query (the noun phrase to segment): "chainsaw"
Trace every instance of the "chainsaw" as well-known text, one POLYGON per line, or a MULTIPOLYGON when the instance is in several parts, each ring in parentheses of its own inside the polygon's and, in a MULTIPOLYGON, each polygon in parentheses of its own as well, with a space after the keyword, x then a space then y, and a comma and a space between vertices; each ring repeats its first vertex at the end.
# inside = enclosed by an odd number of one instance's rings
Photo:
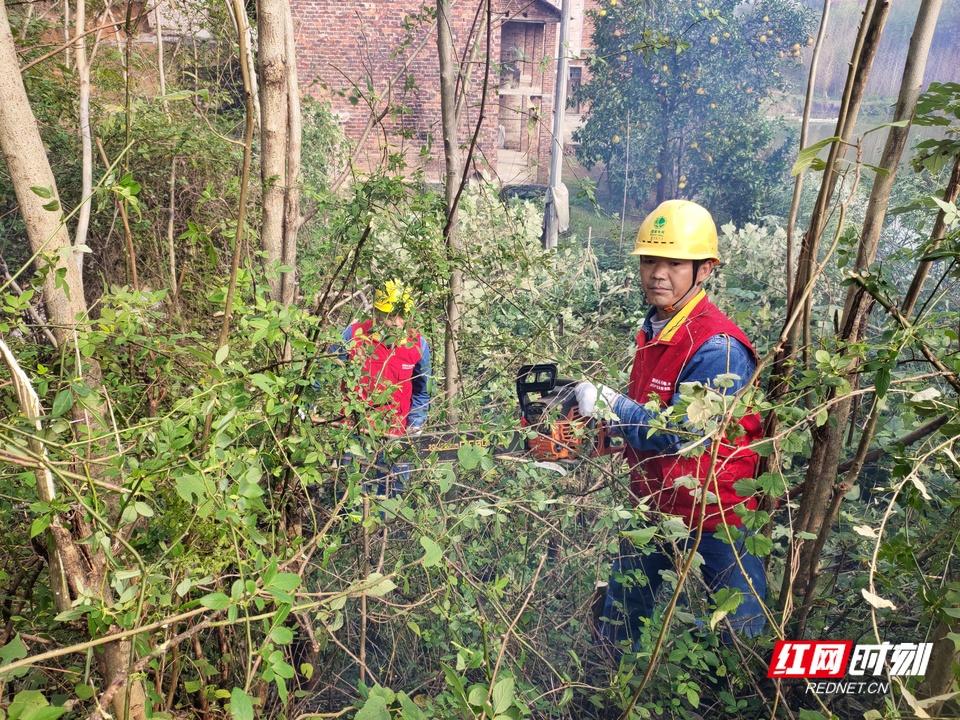
POLYGON ((580 416, 575 392, 576 381, 557 377, 557 364, 545 363, 523 366, 519 369, 516 381, 516 389, 521 416, 520 421, 521 427, 533 429, 537 434, 526 439, 526 449, 531 457, 539 461, 577 461, 587 457, 594 457, 616 453, 623 449, 623 438, 610 436, 605 423, 580 416))
POLYGON ((623 438, 610 436, 604 423, 579 415, 574 389, 577 381, 559 378, 556 363, 523 365, 516 375, 516 389, 520 418, 520 430, 501 445, 491 435, 472 431, 427 432, 405 437, 401 443, 420 456, 432 456, 442 461, 457 460, 464 448, 481 448, 497 457, 546 462, 576 463, 585 458, 606 455, 621 451, 623 447, 623 438))

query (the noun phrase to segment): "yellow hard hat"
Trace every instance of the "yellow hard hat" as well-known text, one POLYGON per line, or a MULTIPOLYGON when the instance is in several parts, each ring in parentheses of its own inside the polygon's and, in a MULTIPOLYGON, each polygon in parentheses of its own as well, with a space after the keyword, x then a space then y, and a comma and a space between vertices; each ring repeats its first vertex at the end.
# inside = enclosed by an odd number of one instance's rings
POLYGON ((402 281, 392 279, 385 282, 384 286, 375 290, 374 303, 374 308, 385 313, 407 315, 413 310, 414 304, 413 296, 402 281))
POLYGON ((717 229, 710 213, 705 208, 694 202, 685 200, 669 200, 663 202, 645 218, 639 230, 632 255, 642 255, 682 260, 719 260, 717 229))

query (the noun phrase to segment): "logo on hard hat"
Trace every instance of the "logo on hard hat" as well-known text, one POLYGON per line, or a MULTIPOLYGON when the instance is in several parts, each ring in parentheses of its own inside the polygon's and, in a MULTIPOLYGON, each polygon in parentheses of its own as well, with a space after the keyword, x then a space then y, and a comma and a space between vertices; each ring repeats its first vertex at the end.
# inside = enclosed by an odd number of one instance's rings
MULTIPOLYGON (((663 238, 665 234, 665 227, 667 223, 667 219, 663 214, 654 219, 650 232, 651 238, 663 238)), ((658 242, 663 242, 662 240, 658 240, 658 242)))

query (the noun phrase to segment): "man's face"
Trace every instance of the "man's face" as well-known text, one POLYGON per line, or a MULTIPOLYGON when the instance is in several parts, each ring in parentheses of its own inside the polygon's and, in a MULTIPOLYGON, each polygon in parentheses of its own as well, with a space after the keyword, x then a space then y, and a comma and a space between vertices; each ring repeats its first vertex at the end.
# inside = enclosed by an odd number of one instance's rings
POLYGON ((388 326, 394 328, 400 329, 404 328, 406 322, 405 318, 401 315, 397 314, 393 314, 388 316, 385 321, 388 326))
MULTIPOLYGON (((694 284, 693 260, 679 260, 650 256, 641 256, 640 261, 641 280, 648 302, 658 310, 674 306, 684 298, 694 284)), ((696 283, 703 282, 710 273, 713 266, 712 261, 703 261, 697 274, 696 283)))

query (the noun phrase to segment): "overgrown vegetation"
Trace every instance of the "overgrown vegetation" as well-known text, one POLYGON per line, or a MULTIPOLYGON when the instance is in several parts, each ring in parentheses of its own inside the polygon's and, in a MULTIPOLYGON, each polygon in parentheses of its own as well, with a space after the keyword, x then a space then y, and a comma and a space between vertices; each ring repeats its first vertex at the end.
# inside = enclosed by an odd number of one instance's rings
MULTIPOLYGON (((582 152, 615 168, 625 159, 625 116, 654 118, 631 126, 630 193, 690 196, 741 222, 721 225, 722 267, 707 290, 753 339, 764 360, 756 387, 734 400, 692 385, 668 418, 713 437, 749 406, 761 408, 773 431, 759 447, 766 468, 740 489, 761 496, 761 509, 744 513, 753 551, 768 563, 770 632, 723 645, 719 631, 737 599, 725 592, 711 597, 698 573, 668 573, 665 592, 683 591, 676 613, 658 612, 637 646, 616 661, 593 638, 593 604, 623 539, 643 553, 658 545, 678 550, 689 532, 682 522, 632 502, 619 454, 562 466, 503 451, 519 428, 513 380, 520 364, 552 359, 566 376, 625 386, 636 332, 646 312, 637 267, 612 236, 567 237, 555 253, 540 249, 541 209, 530 201, 502 201, 495 186, 471 180, 458 200, 460 251, 443 237, 449 211, 443 192, 397 158, 338 183, 353 147, 327 106, 307 100, 303 115, 303 217, 297 253, 298 299, 287 305, 271 296, 260 239, 260 156, 241 140, 246 110, 237 100, 236 30, 210 8, 216 40, 185 56, 168 50, 168 94, 146 84, 127 95, 121 47, 102 46, 95 68, 94 137, 102 142, 82 286, 70 288, 64 267, 75 255, 37 252, 22 241, 27 221, 11 169, 0 177, 0 248, 11 271, 1 288, 4 361, 0 398, 0 718, 114 717, 469 718, 891 718, 956 715, 959 580, 953 566, 959 527, 956 442, 960 437, 957 290, 960 85, 934 84, 919 100, 916 123, 941 130, 891 169, 866 166, 853 150, 838 158, 807 317, 787 294, 785 210, 771 198, 789 194, 782 174, 797 148, 767 152, 774 131, 761 112, 776 70, 811 28, 794 2, 754 4, 605 1, 596 17, 598 56, 582 152), (450 273, 463 271, 456 430, 481 437, 448 459, 413 451, 351 394, 360 369, 337 352, 343 326, 370 313, 373 289, 389 278, 405 278, 418 296, 413 322, 435 348, 434 398, 427 433, 446 428, 451 415, 440 394, 450 273), (818 695, 765 677, 773 642, 797 637, 938 643, 926 678, 905 678, 883 694, 818 695), (811 467, 831 429, 841 437, 819 534, 798 521, 812 504, 811 467), (885 172, 896 177, 876 258, 859 261, 873 180, 885 172), (51 319, 51 289, 85 293, 89 311, 63 327, 51 319), (403 493, 389 499, 373 492, 381 467, 406 461, 414 466, 403 493), (848 289, 862 288, 868 307, 860 336, 842 335, 848 289), (811 587, 794 583, 797 558, 815 548, 811 587), (245 233, 238 233, 238 202, 249 191, 245 233), (667 183, 652 176, 660 154, 670 166, 667 183), (788 357, 775 356, 789 335, 793 343, 788 357)), ((23 73, 57 184, 31 190, 72 230, 81 192, 75 77, 67 60, 39 64, 23 73)), ((802 234, 827 163, 815 156, 848 144, 829 141, 800 155, 808 183, 796 232, 802 234)), ((15 39, 23 64, 44 54, 35 20, 15 39)), ((153 64, 146 44, 133 52, 139 68, 153 64)), ((24 27, 25 8, 9 7, 13 27, 24 27)))

